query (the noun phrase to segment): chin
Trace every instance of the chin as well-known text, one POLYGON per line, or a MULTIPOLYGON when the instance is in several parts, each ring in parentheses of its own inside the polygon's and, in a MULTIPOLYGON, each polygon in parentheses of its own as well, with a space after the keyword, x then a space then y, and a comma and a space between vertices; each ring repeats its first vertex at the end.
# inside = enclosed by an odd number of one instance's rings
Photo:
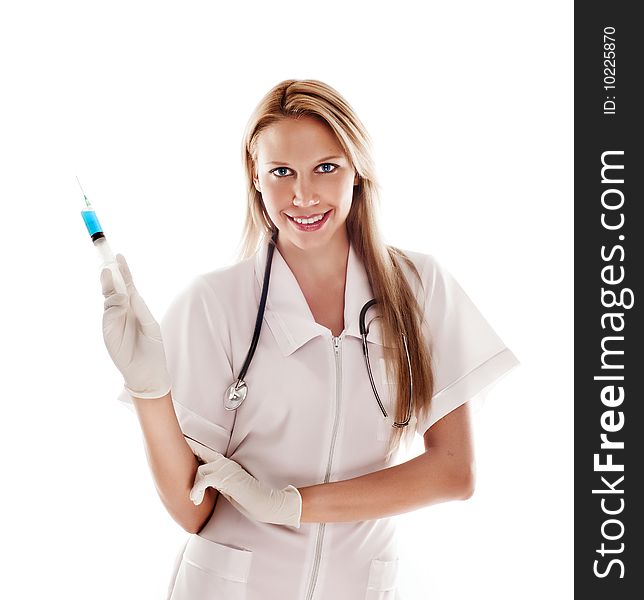
POLYGON ((301 232, 285 231, 281 228, 278 239, 282 244, 297 248, 303 251, 307 251, 326 247, 333 238, 336 232, 301 232))
POLYGON ((284 236, 283 240, 287 242, 289 245, 294 246, 303 251, 307 251, 316 249, 323 248, 328 244, 329 240, 328 236, 313 236, 305 234, 302 236, 284 236))

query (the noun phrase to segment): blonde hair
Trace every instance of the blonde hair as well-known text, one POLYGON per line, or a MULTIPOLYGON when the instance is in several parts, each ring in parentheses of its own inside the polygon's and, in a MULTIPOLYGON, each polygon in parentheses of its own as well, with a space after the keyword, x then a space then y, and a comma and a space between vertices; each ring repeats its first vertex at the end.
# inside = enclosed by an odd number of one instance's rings
MULTIPOLYGON (((345 99, 329 85, 317 80, 285 80, 271 89, 260 102, 249 119, 244 135, 242 152, 247 183, 247 209, 241 244, 240 258, 244 259, 255 253, 259 242, 266 233, 275 231, 275 227, 266 211, 261 194, 254 185, 256 142, 261 132, 275 122, 287 118, 312 117, 322 120, 333 131, 359 177, 358 183, 354 188, 352 203, 346 222, 348 237, 356 254, 365 266, 374 297, 378 302, 383 340, 387 353, 387 369, 397 384, 398 394, 396 401, 395 419, 400 422, 406 419, 410 383, 407 358, 401 335, 406 334, 410 357, 413 386, 413 410, 418 419, 428 411, 434 385, 430 353, 421 328, 423 314, 397 260, 403 260, 420 280, 420 276, 411 260, 400 249, 382 243, 376 220, 376 205, 378 201, 378 187, 366 129, 345 99)), ((398 446, 405 428, 392 427, 389 449, 390 454, 398 446)))

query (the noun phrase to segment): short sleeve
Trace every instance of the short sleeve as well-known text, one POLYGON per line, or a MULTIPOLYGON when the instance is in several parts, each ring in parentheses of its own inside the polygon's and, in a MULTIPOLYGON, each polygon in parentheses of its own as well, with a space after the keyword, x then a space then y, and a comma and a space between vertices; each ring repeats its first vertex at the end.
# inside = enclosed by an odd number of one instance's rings
MULTIPOLYGON (((214 291, 203 277, 199 276, 173 300, 160 324, 165 353, 172 386, 171 390, 174 407, 181 429, 194 451, 194 442, 221 453, 226 453, 234 421, 234 412, 225 410, 223 406, 224 392, 234 379, 230 360, 229 328, 219 301, 214 291)), ((125 390, 118 398, 123 401, 132 402, 125 390)))
POLYGON ((487 390, 505 374, 520 363, 496 333, 452 275, 432 256, 428 256, 423 275, 425 285, 424 332, 429 341, 434 377, 434 392, 427 415, 419 419, 416 431, 422 435, 437 421, 453 410, 487 390))

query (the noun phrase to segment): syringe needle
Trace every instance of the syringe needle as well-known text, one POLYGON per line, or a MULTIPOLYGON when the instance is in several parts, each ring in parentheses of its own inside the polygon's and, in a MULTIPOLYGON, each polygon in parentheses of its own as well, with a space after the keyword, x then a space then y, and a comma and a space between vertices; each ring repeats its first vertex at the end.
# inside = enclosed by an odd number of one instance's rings
POLYGON ((77 181, 82 193, 85 200, 87 206, 89 207, 91 206, 89 201, 86 196, 83 189, 77 176, 76 177, 77 181))

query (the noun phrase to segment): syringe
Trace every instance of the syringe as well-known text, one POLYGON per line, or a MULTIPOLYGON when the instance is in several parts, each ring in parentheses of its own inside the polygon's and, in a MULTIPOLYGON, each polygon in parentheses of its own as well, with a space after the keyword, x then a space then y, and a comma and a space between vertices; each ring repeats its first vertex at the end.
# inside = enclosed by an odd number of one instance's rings
POLYGON ((101 268, 109 268, 111 272, 116 292, 127 294, 126 286, 119 269, 116 259, 111 250, 95 212, 83 190, 77 176, 76 178, 86 203, 86 207, 81 211, 81 215, 84 221, 93 243, 97 250, 101 261, 101 268))

